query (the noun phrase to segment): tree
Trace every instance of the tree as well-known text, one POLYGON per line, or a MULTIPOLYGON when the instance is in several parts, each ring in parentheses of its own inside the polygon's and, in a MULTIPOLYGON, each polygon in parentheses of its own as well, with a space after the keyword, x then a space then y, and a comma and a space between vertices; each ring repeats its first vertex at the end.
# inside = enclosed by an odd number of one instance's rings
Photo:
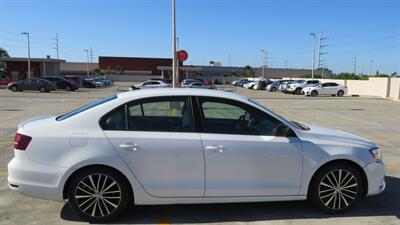
POLYGON ((6 50, 4 48, 0 47, 0 57, 5 57, 9 58, 10 56, 6 50))
POLYGON ((241 74, 244 77, 254 77, 255 73, 251 66, 249 65, 247 65, 242 69, 241 74))

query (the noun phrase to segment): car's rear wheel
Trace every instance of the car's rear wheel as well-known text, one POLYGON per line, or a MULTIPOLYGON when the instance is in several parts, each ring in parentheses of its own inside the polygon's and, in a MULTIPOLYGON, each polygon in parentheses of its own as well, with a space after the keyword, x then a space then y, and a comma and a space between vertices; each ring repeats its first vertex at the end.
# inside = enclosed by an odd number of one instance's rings
POLYGON ((12 86, 11 89, 11 91, 16 92, 18 91, 18 87, 16 86, 12 86))
POLYGON ((339 90, 337 94, 338 97, 342 97, 344 95, 344 91, 343 90, 339 90))
POLYGON ((302 90, 301 88, 297 88, 294 93, 297 95, 300 95, 302 90))
POLYGON ((271 90, 271 92, 275 92, 277 89, 274 87, 272 87, 271 90))
POLYGON ((318 92, 314 90, 315 91, 312 91, 310 95, 313 97, 316 97, 318 94, 318 92))
POLYGON ((46 87, 41 87, 40 86, 39 91, 43 93, 46 92, 47 92, 47 91, 46 87))
POLYGON ((90 222, 103 222, 111 219, 123 213, 126 209, 130 200, 130 196, 131 196, 128 185, 121 175, 111 169, 105 168, 91 168, 77 174, 72 180, 68 193, 69 205, 79 216, 90 222))
POLYGON ((337 163, 328 166, 319 171, 312 180, 308 196, 311 201, 319 208, 326 212, 334 214, 342 213, 353 206, 355 202, 362 197, 364 189, 364 184, 363 179, 359 171, 352 166, 344 163, 337 163))
POLYGON ((71 91, 72 90, 71 86, 67 85, 65 88, 66 91, 71 91))

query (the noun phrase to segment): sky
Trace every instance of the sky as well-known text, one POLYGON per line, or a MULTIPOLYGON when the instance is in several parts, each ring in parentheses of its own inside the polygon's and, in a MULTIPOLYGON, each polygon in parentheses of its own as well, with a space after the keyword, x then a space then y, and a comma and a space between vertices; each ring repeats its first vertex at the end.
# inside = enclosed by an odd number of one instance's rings
MULTIPOLYGON (((369 74, 369 70, 390 74, 394 72, 400 73, 400 0, 176 0, 177 34, 179 38, 179 47, 189 52, 189 58, 184 64, 205 65, 212 61, 219 61, 222 65, 239 66, 250 65, 258 68, 262 63, 262 49, 266 49, 268 53, 267 63, 269 67, 311 68, 314 38, 309 33, 316 33, 316 52, 318 52, 320 34, 323 30, 323 43, 321 62, 336 73, 353 71, 354 59, 356 55, 356 73, 369 74)), ((172 57, 172 0, 11 0, 0 0, 0 46, 6 49, 12 57, 27 57, 27 38, 20 32, 29 32, 31 39, 31 57, 56 57, 53 39, 58 32, 60 58, 75 62, 86 62, 86 54, 83 50, 92 47, 95 62, 101 56, 154 57, 172 57)))

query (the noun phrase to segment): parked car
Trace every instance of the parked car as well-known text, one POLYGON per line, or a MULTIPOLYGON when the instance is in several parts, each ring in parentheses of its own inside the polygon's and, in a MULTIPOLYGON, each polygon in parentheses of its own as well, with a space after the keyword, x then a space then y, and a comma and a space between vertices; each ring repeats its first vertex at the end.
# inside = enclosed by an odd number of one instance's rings
POLYGON ((196 88, 214 89, 217 89, 213 86, 209 85, 205 85, 204 83, 198 82, 193 82, 187 85, 181 85, 181 87, 196 88))
POLYGON ((267 86, 265 89, 270 92, 274 92, 278 90, 279 90, 280 85, 285 82, 287 82, 290 80, 277 80, 268 85, 267 86))
POLYGON ((232 84, 234 86, 239 86, 240 83, 244 81, 249 81, 246 79, 239 79, 241 80, 236 80, 232 81, 231 85, 232 84))
POLYGON ((3 88, 8 87, 6 86, 10 83, 16 82, 15 81, 10 79, 4 78, 0 78, 0 88, 3 88))
POLYGON ((385 188, 385 168, 380 149, 375 143, 345 132, 289 121, 247 97, 228 92, 213 90, 184 88, 170 89, 162 88, 125 92, 99 100, 60 116, 49 116, 30 119, 19 124, 14 143, 14 158, 8 163, 8 183, 11 190, 44 199, 67 201, 68 206, 81 217, 92 222, 103 222, 122 214, 131 204, 184 204, 304 200, 309 199, 320 209, 329 213, 342 213, 351 207, 363 197, 381 193, 385 188))
POLYGON ((21 81, 10 83, 8 84, 7 88, 12 91, 15 92, 19 91, 21 92, 25 90, 37 90, 41 92, 49 92, 55 90, 56 90, 56 85, 48 80, 36 78, 31 78, 33 79, 28 79, 21 81))
POLYGON ((190 84, 195 82, 198 83, 204 84, 204 81, 201 79, 184 79, 181 83, 182 88, 184 86, 190 85, 190 84))
POLYGON ((161 80, 151 80, 144 82, 136 86, 132 85, 132 86, 129 90, 143 89, 152 88, 167 88, 172 87, 172 85, 161 80))
POLYGON ((95 80, 94 78, 85 78, 84 80, 89 82, 93 84, 96 88, 100 87, 104 87, 106 85, 103 81, 99 80, 95 80))
POLYGON ((96 84, 92 79, 85 78, 87 79, 82 79, 81 82, 82 82, 82 86, 86 88, 92 88, 101 87, 101 83, 97 82, 96 84))
POLYGON ((271 83, 273 82, 269 80, 261 80, 257 82, 253 87, 254 90, 265 90, 266 86, 271 83))
POLYGON ((303 94, 307 96, 310 96, 315 97, 319 95, 328 95, 341 97, 345 94, 347 94, 347 86, 336 84, 338 83, 329 82, 325 82, 327 83, 323 83, 316 86, 308 87, 303 88, 302 93, 303 94))
POLYGON ((57 89, 64 89, 67 91, 74 91, 78 89, 79 88, 78 85, 62 77, 52 76, 45 76, 40 78, 47 80, 56 84, 57 89))
POLYGON ((249 89, 253 89, 254 85, 256 85, 258 82, 258 80, 254 80, 256 81, 252 81, 243 85, 243 87, 249 89))
POLYGON ((82 82, 80 81, 82 80, 79 76, 75 75, 67 75, 65 76, 64 77, 64 78, 78 85, 79 86, 80 86, 82 82))
POLYGON ((292 80, 286 80, 288 81, 284 81, 280 84, 278 89, 284 93, 286 93, 289 83, 290 84, 296 81, 292 80))
POLYGON ((246 79, 241 79, 243 80, 239 80, 235 85, 236 86, 242 87, 246 84, 252 82, 246 79))
POLYGON ((319 80, 302 80, 295 82, 288 85, 287 92, 288 93, 297 94, 297 95, 301 94, 303 88, 312 86, 316 86, 316 85, 320 84, 319 80))
POLYGON ((96 82, 100 82, 104 85, 101 86, 108 86, 113 85, 113 81, 109 79, 98 77, 92 79, 96 82))

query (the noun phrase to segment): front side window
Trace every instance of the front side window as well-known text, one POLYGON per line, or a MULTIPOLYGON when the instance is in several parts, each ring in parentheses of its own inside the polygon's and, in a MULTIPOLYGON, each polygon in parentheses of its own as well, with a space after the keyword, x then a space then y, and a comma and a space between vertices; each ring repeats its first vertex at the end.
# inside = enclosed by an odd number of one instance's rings
POLYGON ((236 101, 223 99, 200 97, 199 100, 199 104, 203 120, 203 124, 205 132, 210 133, 230 134, 251 135, 258 135, 275 136, 278 126, 283 125, 280 121, 266 113, 251 106, 236 101))
POLYGON ((165 97, 161 98, 153 98, 141 100, 128 104, 127 111, 127 115, 128 129, 134 131, 148 131, 171 132, 192 132, 194 129, 190 103, 187 97, 165 97))

